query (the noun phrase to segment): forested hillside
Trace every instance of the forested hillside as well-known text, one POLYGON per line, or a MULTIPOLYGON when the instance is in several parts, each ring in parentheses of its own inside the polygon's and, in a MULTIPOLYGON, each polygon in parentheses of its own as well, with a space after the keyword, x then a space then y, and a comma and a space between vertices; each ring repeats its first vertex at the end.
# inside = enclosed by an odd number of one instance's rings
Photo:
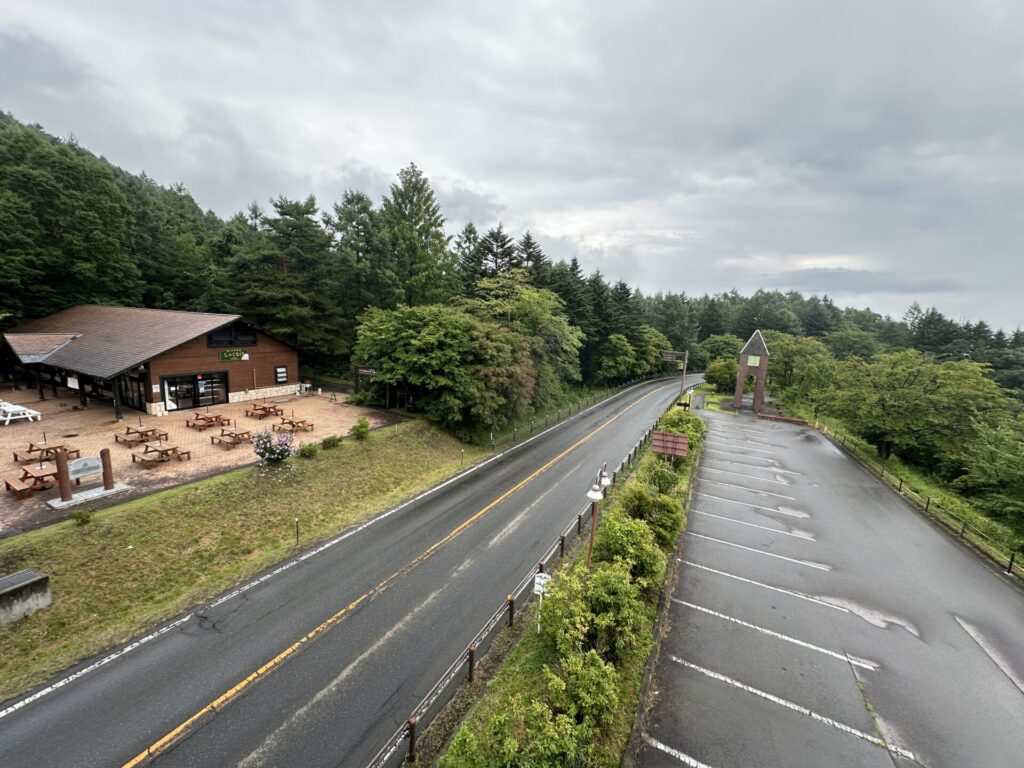
POLYGON ((681 291, 645 296, 623 282, 610 283, 600 272, 585 274, 578 260, 551 262, 530 232, 508 233, 500 223, 469 224, 452 236, 425 173, 412 164, 400 171, 385 198, 377 202, 355 189, 336 201, 274 199, 266 209, 255 204, 225 221, 200 207, 182 186, 163 187, 150 178, 127 173, 75 144, 0 114, 0 329, 83 302, 240 313, 304 348, 321 371, 347 372, 354 362, 380 369, 367 396, 382 396, 386 384, 401 384, 413 397, 413 404, 452 430, 501 425, 561 401, 571 386, 615 383, 659 370, 662 349, 691 350, 692 370, 703 368, 720 355, 714 345, 725 335, 744 339, 757 327, 816 340, 837 359, 867 359, 879 353, 912 348, 935 360, 968 360, 983 364, 984 375, 1019 395, 1024 384, 1024 333, 995 331, 982 322, 960 324, 932 308, 913 307, 898 321, 865 309, 841 309, 827 297, 763 291, 745 298, 734 291, 691 298, 681 291))

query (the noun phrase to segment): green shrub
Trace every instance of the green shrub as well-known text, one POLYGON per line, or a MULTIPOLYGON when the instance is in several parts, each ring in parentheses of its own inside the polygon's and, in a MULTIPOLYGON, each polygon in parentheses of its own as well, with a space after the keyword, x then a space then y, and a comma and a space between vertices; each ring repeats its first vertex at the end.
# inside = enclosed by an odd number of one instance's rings
POLYGON ((654 461, 644 467, 639 474, 641 480, 656 489, 659 493, 668 494, 678 485, 680 477, 669 465, 660 458, 655 458, 654 461))
POLYGON ((89 509, 82 509, 74 512, 73 519, 76 526, 83 526, 91 522, 95 513, 95 510, 89 509))
POLYGON ((706 433, 707 429, 705 422, 699 417, 692 414, 687 410, 679 407, 674 407, 662 416, 658 423, 658 429, 664 431, 687 435, 691 450, 696 449, 706 433))
POLYGON ((705 380, 712 385, 720 392, 727 392, 730 388, 735 386, 739 368, 738 361, 732 358, 718 358, 711 362, 707 367, 705 374, 705 380))
POLYGON ((683 519, 683 509, 680 501, 664 494, 659 494, 656 490, 645 484, 634 480, 628 483, 621 492, 619 498, 619 507, 627 516, 646 522, 650 527, 659 546, 667 550, 673 548, 677 534, 683 519))
POLYGON ((595 539, 594 557, 601 562, 613 562, 618 559, 629 563, 631 577, 641 589, 647 591, 658 589, 666 564, 666 557, 659 548, 650 526, 642 520, 632 518, 620 511, 616 510, 605 517, 595 539))
POLYGON ((629 562, 620 560, 612 562, 597 562, 589 573, 582 563, 552 582, 549 592, 541 604, 541 633, 545 643, 563 658, 594 649, 605 659, 614 663, 628 657, 639 645, 644 616, 644 609, 639 586, 632 581, 629 562))
POLYGON ((317 444, 308 443, 301 445, 297 452, 301 458, 310 459, 316 456, 318 452, 318 448, 317 444))
POLYGON ((501 711, 491 716, 484 725, 485 733, 480 736, 464 725, 453 740, 447 752, 438 762, 439 768, 489 768, 493 766, 505 766, 509 768, 556 768, 580 764, 589 753, 593 732, 587 726, 578 724, 567 714, 557 714, 543 701, 535 700, 527 702, 522 696, 513 696, 505 704, 501 711))
POLYGON ((617 672, 613 666, 604 661, 595 651, 591 650, 584 654, 573 654, 562 659, 553 672, 547 665, 544 670, 549 702, 556 712, 573 718, 575 722, 597 728, 606 725, 611 721, 619 703, 617 672))
POLYGON ((323 438, 320 445, 325 450, 333 449, 340 445, 342 441, 341 437, 334 435, 330 435, 323 438))
POLYGON ((349 430, 349 434, 357 440, 364 440, 368 438, 370 434, 370 426, 368 421, 365 417, 361 417, 349 430))

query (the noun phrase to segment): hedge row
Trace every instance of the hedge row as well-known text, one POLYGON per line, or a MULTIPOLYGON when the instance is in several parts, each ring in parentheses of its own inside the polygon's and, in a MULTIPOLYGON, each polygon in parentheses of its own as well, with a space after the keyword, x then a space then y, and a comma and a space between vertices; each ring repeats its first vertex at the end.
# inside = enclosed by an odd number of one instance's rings
MULTIPOLYGON (((553 577, 540 608, 540 634, 523 640, 535 646, 530 654, 520 654, 509 661, 488 697, 461 727, 439 764, 442 768, 520 767, 618 765, 622 745, 609 749, 610 733, 628 733, 635 705, 637 670, 641 670, 649 652, 654 609, 666 572, 667 559, 685 519, 682 500, 686 494, 692 459, 672 461, 648 454, 632 478, 615 495, 604 515, 595 540, 593 569, 579 563, 553 577)), ((681 409, 673 409, 660 420, 658 428, 688 435, 693 450, 700 444, 705 430, 703 421, 681 409)))

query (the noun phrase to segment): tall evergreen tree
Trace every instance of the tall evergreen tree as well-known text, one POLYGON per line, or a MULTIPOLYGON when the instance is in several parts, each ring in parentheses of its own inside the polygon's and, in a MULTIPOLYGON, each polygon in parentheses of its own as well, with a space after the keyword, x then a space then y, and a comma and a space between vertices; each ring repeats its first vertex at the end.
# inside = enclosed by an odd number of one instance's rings
POLYGON ((504 230, 503 226, 500 222, 497 226, 487 231, 481 239, 479 245, 481 252, 484 272, 486 276, 493 277, 506 273, 512 269, 522 268, 522 263, 514 241, 504 230))
POLYGON ((533 284, 538 287, 547 287, 548 275, 550 268, 550 263, 543 251, 530 232, 526 231, 516 245, 520 262, 527 271, 533 284))
POLYGON ((459 277, 463 296, 476 296, 477 284, 485 275, 483 256, 478 229, 471 223, 467 223, 456 237, 453 250, 457 260, 459 277))

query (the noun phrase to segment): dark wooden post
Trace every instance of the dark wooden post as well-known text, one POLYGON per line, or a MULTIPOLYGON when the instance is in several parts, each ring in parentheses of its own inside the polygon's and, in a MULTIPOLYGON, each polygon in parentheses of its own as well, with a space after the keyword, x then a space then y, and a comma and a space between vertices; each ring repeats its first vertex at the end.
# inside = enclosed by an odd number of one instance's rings
POLYGON ((39 398, 40 402, 41 401, 45 400, 43 385, 41 365, 37 364, 35 368, 36 376, 36 380, 39 398))
POLYGON ((112 395, 116 421, 123 421, 123 414, 118 389, 119 381, 117 377, 111 381, 112 395))
POLYGON ((63 450, 58 450, 55 455, 55 461, 57 469, 58 484, 61 500, 65 502, 71 501, 72 497, 72 488, 69 474, 67 452, 63 450))
POLYGON ((114 488, 114 483, 112 469, 112 465, 109 448, 105 448, 100 451, 100 456, 102 464, 102 474, 104 489, 111 490, 114 488))

